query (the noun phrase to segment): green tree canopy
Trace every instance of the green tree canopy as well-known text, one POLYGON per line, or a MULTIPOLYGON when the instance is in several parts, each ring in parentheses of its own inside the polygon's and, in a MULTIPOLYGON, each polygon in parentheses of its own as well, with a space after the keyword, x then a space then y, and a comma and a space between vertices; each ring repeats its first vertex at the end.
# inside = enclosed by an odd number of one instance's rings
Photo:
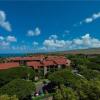
POLYGON ((5 95, 1 95, 0 98, 0 100, 17 100, 19 99, 15 96, 17 95, 11 96, 5 95))
POLYGON ((73 74, 71 70, 62 70, 60 71, 54 72, 53 74, 49 75, 48 79, 52 82, 56 83, 57 84, 73 84, 77 81, 76 80, 80 79, 80 76, 74 74, 74 72, 73 74))
POLYGON ((35 86, 33 82, 20 79, 16 79, 12 81, 5 85, 1 88, 0 89, 0 93, 1 95, 6 94, 10 95, 11 96, 15 95, 19 98, 21 99, 25 98, 33 93, 35 89, 35 86))
POLYGON ((68 87, 63 86, 65 85, 61 85, 60 89, 57 89, 55 95, 54 96, 54 100, 78 100, 78 99, 77 95, 75 91, 72 91, 74 90, 68 87))
POLYGON ((34 70, 30 68, 24 67, 21 67, 17 68, 13 68, 5 70, 1 70, 0 73, 0 87, 13 80, 14 79, 19 79, 17 78, 22 79, 28 79, 33 80, 35 75, 34 72, 34 70))

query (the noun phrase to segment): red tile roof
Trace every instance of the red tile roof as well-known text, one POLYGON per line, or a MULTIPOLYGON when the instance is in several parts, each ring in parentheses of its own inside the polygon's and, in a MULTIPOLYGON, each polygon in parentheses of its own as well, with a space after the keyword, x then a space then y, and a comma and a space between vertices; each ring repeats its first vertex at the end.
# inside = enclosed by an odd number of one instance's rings
POLYGON ((27 66, 30 66, 37 69, 38 68, 44 66, 57 65, 64 65, 69 63, 67 59, 63 56, 49 56, 45 58, 44 56, 36 56, 32 57, 19 57, 9 58, 13 61, 18 61, 22 60, 26 61, 27 66))
POLYGON ((55 62, 54 63, 58 65, 59 64, 60 65, 67 64, 68 63, 66 58, 63 56, 48 56, 47 60, 51 60, 55 62))
POLYGON ((55 64, 52 60, 50 61, 45 60, 47 61, 43 61, 43 65, 46 66, 55 65, 55 64))
POLYGON ((67 60, 62 58, 63 59, 54 59, 54 62, 59 65, 63 65, 68 63, 67 60))
POLYGON ((8 63, 0 63, 0 71, 2 69, 6 69, 18 67, 20 66, 19 63, 14 62, 10 62, 8 63))
POLYGON ((45 59, 50 60, 61 59, 65 59, 65 57, 63 56, 49 56, 45 59))
POLYGON ((27 62, 27 66, 32 67, 36 69, 39 67, 43 66, 40 62, 36 61, 31 61, 33 62, 27 62))

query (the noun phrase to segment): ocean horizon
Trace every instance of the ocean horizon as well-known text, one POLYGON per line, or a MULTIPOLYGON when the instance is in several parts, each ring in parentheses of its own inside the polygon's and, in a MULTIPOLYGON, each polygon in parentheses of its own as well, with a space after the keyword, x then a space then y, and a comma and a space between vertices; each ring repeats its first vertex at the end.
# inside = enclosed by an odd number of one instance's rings
POLYGON ((7 53, 9 54, 0 54, 0 57, 6 58, 7 57, 20 57, 27 56, 27 54, 23 53, 25 54, 21 53, 11 53, 13 54, 7 53))

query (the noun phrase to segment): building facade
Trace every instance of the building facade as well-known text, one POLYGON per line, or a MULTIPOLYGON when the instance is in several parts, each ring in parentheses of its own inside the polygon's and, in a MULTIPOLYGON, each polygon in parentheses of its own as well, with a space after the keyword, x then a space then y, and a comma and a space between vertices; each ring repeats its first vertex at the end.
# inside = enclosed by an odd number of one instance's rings
POLYGON ((31 68, 37 72, 38 72, 42 71, 45 76, 48 72, 50 72, 54 71, 65 68, 69 68, 70 66, 71 61, 70 60, 65 58, 66 57, 60 56, 45 56, 47 57, 43 56, 37 56, 35 57, 16 57, 10 58, 9 57, 8 62, 4 63, 0 63, 0 69, 5 69, 19 67, 23 66, 31 68))

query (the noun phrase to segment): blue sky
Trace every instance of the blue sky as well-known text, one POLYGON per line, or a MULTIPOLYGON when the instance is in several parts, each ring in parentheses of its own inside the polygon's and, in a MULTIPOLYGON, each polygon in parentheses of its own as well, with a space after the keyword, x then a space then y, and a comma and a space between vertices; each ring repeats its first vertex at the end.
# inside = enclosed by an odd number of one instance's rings
POLYGON ((100 27, 99 29, 100 23, 100 2, 80 1, 44 1, 16 1, 0 1, 0 53, 16 53, 39 52, 58 51, 89 48, 96 48, 100 47, 100 27))

